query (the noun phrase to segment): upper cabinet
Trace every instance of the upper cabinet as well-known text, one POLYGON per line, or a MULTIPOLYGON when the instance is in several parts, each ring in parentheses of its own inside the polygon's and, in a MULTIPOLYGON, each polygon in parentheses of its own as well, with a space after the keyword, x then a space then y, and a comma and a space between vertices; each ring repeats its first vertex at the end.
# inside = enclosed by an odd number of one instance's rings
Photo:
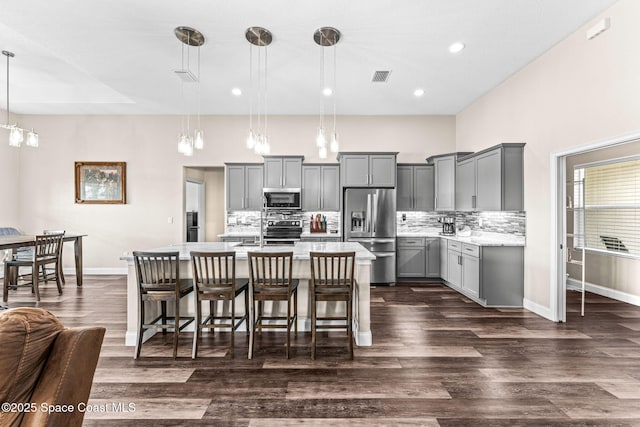
POLYGON ((303 156, 264 156, 264 188, 302 188, 302 166, 303 156))
POLYGON ((226 164, 226 187, 227 211, 246 210, 258 210, 262 209, 263 169, 263 164, 226 164))
POLYGON ((397 153, 339 153, 338 158, 340 162, 340 173, 343 187, 396 187, 396 159, 397 153))
POLYGON ((434 165, 414 165, 400 164, 397 168, 397 211, 434 211, 434 165))
POLYGON ((340 211, 339 165, 322 165, 303 165, 302 170, 302 209, 306 211, 340 211))
POLYGON ((434 164, 434 190, 435 194, 434 207, 436 211, 454 211, 456 208, 455 200, 456 201, 455 193, 456 187, 456 168, 457 158, 471 153, 454 153, 446 155, 427 157, 427 162, 434 164))
POLYGON ((523 172, 523 152, 525 143, 511 143, 498 145, 466 157, 459 161, 457 167, 456 198, 456 207, 460 210, 485 211, 520 211, 524 209, 523 172))

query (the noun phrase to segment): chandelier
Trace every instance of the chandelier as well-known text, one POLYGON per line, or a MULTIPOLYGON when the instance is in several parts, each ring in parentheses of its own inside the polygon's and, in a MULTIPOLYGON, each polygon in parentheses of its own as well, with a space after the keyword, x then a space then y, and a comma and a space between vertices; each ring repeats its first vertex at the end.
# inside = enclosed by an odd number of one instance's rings
POLYGON ((38 147, 39 143, 39 135, 32 129, 28 131, 20 127, 16 124, 9 124, 10 113, 9 92, 10 85, 9 82, 9 60, 16 55, 12 52, 2 50, 2 54, 7 57, 7 64, 6 68, 7 74, 7 87, 6 94, 7 92, 6 105, 6 124, 0 125, 0 127, 9 130, 9 145, 13 147, 20 147, 24 139, 25 132, 27 133, 26 146, 38 147))
POLYGON ((251 150, 260 155, 270 154, 270 144, 268 134, 267 97, 267 65, 268 61, 267 52, 267 48, 271 43, 273 39, 272 34, 269 30, 261 27, 250 27, 245 31, 245 36, 249 44, 250 97, 249 106, 249 130, 246 142, 246 147, 251 150), (257 64, 254 64, 253 51, 257 47, 257 64), (256 104, 256 123, 254 123, 254 100, 256 104), (254 75, 257 75, 257 89, 254 84, 254 75))
POLYGON ((181 51, 181 68, 174 72, 181 78, 181 94, 186 112, 186 118, 184 115, 181 122, 181 131, 178 143, 178 151, 186 156, 192 156, 194 152, 194 148, 200 150, 204 149, 204 135, 200 123, 200 47, 205 43, 205 39, 202 33, 190 27, 181 26, 174 29, 174 32, 177 38, 182 42, 181 51), (191 131, 190 116, 188 105, 185 94, 185 84, 197 83, 197 123, 192 135, 191 131), (191 47, 197 48, 196 68, 195 72, 191 70, 191 47))
POLYGON ((336 129, 336 85, 337 81, 336 74, 336 44, 339 42, 341 35, 340 31, 331 27, 323 27, 316 30, 314 34, 314 40, 320 47, 320 80, 321 86, 320 119, 316 142, 319 152, 319 157, 323 159, 327 157, 327 140, 325 127, 324 100, 323 96, 333 96, 333 130, 330 137, 329 149, 333 153, 337 153, 339 149, 338 135, 336 129), (326 87, 325 70, 325 47, 333 47, 333 53, 332 88, 326 87))

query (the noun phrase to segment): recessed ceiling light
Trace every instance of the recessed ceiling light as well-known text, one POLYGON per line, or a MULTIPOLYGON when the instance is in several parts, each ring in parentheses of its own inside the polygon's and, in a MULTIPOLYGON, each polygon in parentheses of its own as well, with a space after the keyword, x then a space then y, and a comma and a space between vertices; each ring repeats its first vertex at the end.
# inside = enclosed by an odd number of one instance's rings
POLYGON ((461 51, 465 48, 465 44, 461 42, 456 42, 452 44, 451 44, 449 48, 449 51, 452 53, 457 53, 461 51))
POLYGON ((239 88, 233 88, 231 91, 233 95, 237 96, 241 96, 242 94, 242 90, 239 88))
POLYGON ((418 88, 419 89, 415 89, 413 93, 415 97, 421 97, 423 96, 425 92, 424 89, 418 88))
POLYGON ((331 96, 332 94, 332 89, 328 87, 327 87, 323 89, 322 93, 326 96, 331 96))

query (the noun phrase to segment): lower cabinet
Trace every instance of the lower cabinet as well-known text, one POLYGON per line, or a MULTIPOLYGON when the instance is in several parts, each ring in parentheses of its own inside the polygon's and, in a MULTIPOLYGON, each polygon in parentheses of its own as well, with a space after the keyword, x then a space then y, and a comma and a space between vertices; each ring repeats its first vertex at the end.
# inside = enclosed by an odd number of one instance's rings
POLYGON ((484 306, 511 307, 522 307, 524 294, 524 248, 517 246, 480 246, 448 240, 447 244, 448 276, 445 280, 446 284, 484 306))
POLYGON ((397 278, 421 278, 426 276, 426 255, 425 238, 398 238, 397 245, 397 278))
POLYGON ((397 280, 405 279, 405 281, 440 277, 448 286, 484 306, 499 307, 522 307, 524 295, 524 246, 480 246, 455 240, 435 237, 398 237, 397 242, 397 280))
POLYGON ((397 239, 397 278, 415 278, 440 277, 440 238, 422 238, 424 237, 412 238, 402 237, 397 239))

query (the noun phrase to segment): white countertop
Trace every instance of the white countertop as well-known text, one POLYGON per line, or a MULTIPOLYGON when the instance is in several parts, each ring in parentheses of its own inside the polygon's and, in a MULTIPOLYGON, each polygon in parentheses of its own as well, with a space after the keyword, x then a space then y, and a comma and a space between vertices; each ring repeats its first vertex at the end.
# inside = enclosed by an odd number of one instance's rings
MULTIPOLYGON (((243 246, 238 242, 187 242, 150 249, 146 249, 143 251, 156 252, 173 252, 178 251, 180 260, 190 260, 190 251, 235 251, 237 260, 247 259, 247 252, 285 252, 292 251, 294 260, 308 260, 310 251, 325 252, 349 252, 354 251, 356 254, 356 264, 368 263, 376 258, 373 254, 364 248, 361 244, 354 242, 298 242, 293 246, 266 246, 262 248, 258 246, 243 246)), ((120 260, 131 262, 133 261, 133 255, 121 256, 120 260)))
POLYGON ((472 232, 471 236, 449 235, 441 235, 439 227, 435 229, 427 229, 423 231, 411 232, 405 232, 397 233, 397 237, 435 237, 483 246, 526 246, 526 242, 525 237, 509 234, 489 232, 472 232))
POLYGON ((326 237, 329 238, 336 238, 338 239, 342 237, 340 233, 321 232, 317 232, 311 233, 310 231, 306 230, 301 233, 301 237, 315 237, 322 238, 326 237))
POLYGON ((240 231, 228 232, 221 234, 218 235, 218 237, 250 237, 259 236, 259 233, 260 234, 258 230, 247 230, 245 231, 240 231))

